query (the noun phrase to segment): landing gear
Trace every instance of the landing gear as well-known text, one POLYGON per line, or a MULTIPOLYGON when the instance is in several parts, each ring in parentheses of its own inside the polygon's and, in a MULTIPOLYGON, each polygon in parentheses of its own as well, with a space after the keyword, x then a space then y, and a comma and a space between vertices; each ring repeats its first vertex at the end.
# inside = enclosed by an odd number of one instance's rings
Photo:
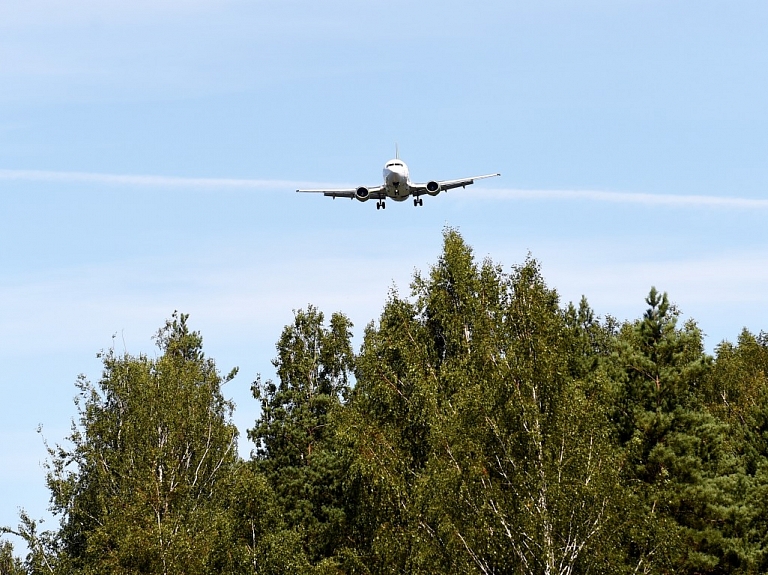
POLYGON ((376 205, 377 209, 385 209, 386 207, 386 205, 384 201, 378 201, 376 205))
POLYGON ((421 198, 414 198, 413 202, 415 207, 419 206, 423 206, 423 199, 421 198))

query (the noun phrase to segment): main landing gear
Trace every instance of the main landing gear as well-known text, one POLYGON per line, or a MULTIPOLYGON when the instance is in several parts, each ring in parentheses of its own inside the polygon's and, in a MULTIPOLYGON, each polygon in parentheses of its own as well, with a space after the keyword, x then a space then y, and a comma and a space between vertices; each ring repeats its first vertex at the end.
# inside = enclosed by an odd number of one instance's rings
POLYGON ((377 201, 376 208, 379 209, 385 209, 386 207, 386 205, 384 201, 383 200, 381 201, 377 201))
POLYGON ((419 206, 423 206, 423 198, 414 198, 413 202, 415 207, 419 206))

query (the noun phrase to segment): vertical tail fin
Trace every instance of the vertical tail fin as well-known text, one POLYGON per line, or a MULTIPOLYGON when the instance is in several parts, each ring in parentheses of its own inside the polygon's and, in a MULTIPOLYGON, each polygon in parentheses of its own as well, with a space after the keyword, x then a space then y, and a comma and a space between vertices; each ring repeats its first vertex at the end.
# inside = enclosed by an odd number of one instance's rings
POLYGON ((395 158, 398 159, 399 159, 399 154, 398 145, 396 142, 396 154, 395 158))

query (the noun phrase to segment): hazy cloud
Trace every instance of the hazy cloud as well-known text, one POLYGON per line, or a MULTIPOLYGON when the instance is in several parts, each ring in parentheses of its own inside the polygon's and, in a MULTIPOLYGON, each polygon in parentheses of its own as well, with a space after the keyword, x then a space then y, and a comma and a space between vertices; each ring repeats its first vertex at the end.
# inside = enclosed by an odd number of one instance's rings
POLYGON ((97 173, 45 171, 35 170, 18 170, 0 169, 0 180, 75 183, 88 183, 127 186, 152 187, 175 187, 205 189, 219 189, 223 188, 238 189, 295 189, 305 187, 326 187, 330 184, 313 182, 282 180, 178 177, 166 176, 109 174, 97 173))
MULTIPOLYGON (((181 177, 167 176, 112 174, 98 173, 0 169, 0 180, 35 181, 74 183, 90 183, 129 186, 152 187, 181 187, 203 189, 282 189, 344 187, 345 184, 284 180, 181 177)), ((721 196, 662 194, 589 190, 555 190, 478 188, 473 191, 471 199, 500 200, 582 200, 606 203, 626 203, 650 206, 691 207, 716 207, 738 209, 768 209, 768 199, 721 196)))
POLYGON ((576 200, 583 200, 607 203, 623 203, 638 204, 650 206, 695 207, 715 207, 745 209, 768 209, 768 199, 745 198, 725 196, 686 195, 588 190, 546 190, 524 189, 490 189, 484 188, 474 191, 472 197, 497 200, 551 200, 555 199, 576 200))

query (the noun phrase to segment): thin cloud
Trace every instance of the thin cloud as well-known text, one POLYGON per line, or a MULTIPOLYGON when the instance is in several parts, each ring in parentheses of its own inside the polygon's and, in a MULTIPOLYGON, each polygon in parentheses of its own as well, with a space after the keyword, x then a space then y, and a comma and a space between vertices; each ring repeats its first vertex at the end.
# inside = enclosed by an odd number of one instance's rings
MULTIPOLYGON (((0 169, 0 180, 103 184, 107 185, 124 186, 212 189, 228 189, 275 190, 305 188, 344 187, 343 185, 303 181, 260 179, 210 178, 98 173, 0 169)), ((471 197, 479 199, 510 200, 582 200, 606 203, 636 204, 650 206, 691 207, 716 207, 740 209, 768 209, 768 199, 721 196, 665 194, 587 190, 507 189, 486 189, 474 189, 471 197)))
POLYGON ((233 253, 223 261, 220 253, 214 250, 172 263, 161 257, 119 261, 110 264, 76 266, 24 277, 7 277, 0 287, 0 355, 29 353, 42 348, 52 352, 76 348, 84 342, 101 341, 119 325, 142 325, 151 331, 172 309, 179 309, 226 332, 244 334, 255 331, 277 335, 290 316, 290 310, 311 302, 327 312, 341 310, 358 320, 360 327, 377 316, 392 280, 407 287, 413 258, 396 254, 383 258, 304 255, 287 260, 281 257, 253 259, 248 253, 233 253), (42 341, 37 332, 41 321, 51 328, 42 341), (304 276, 314 278, 312 282, 298 281, 294 269, 301 269, 304 276), (252 264, 244 266, 242 262, 251 260, 252 264))
POLYGON ((589 190, 544 190, 522 189, 482 189, 475 192, 475 196, 490 199, 522 199, 545 200, 555 199, 576 200, 583 200, 608 203, 625 203, 652 206, 693 207, 716 207, 746 209, 768 209, 768 199, 762 199, 719 196, 663 194, 638 193, 634 192, 620 192, 589 190))
POLYGON ((161 187, 209 189, 294 189, 304 187, 325 186, 321 183, 283 180, 216 178, 206 178, 138 175, 112 174, 98 173, 0 169, 0 180, 102 184, 120 186, 161 187))

